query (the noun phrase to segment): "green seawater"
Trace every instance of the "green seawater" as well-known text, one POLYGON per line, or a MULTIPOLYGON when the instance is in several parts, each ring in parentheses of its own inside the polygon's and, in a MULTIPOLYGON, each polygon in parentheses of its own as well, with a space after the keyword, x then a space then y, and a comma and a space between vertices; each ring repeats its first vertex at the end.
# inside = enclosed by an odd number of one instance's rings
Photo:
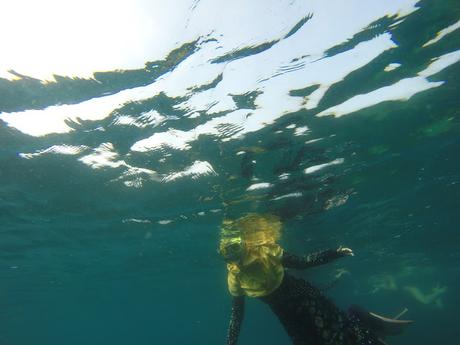
MULTIPOLYGON (((355 303, 381 314, 394 316, 407 307, 405 317, 416 321, 404 335, 387 339, 389 345, 459 344, 458 314, 460 281, 460 158, 460 62, 460 28, 424 47, 438 32, 459 22, 459 1, 419 1, 416 11, 401 19, 384 15, 340 44, 330 46, 319 56, 308 56, 308 37, 290 44, 315 22, 315 11, 285 25, 285 32, 271 39, 235 47, 219 55, 219 36, 205 36, 181 43, 160 61, 146 61, 145 68, 97 72, 92 79, 58 76, 47 82, 22 75, 14 80, 0 79, 0 345, 224 344, 230 311, 225 265, 216 251, 222 219, 252 212, 277 214, 283 221, 282 246, 297 255, 342 245, 353 248, 355 255, 318 268, 294 273, 318 286, 342 308, 355 303), (306 84, 288 79, 309 66, 353 51, 358 45, 390 33, 394 45, 328 85, 316 106, 305 106, 326 83, 306 84), (72 106, 145 88, 143 96, 130 96, 111 108, 107 116, 91 119, 70 117, 63 122, 69 130, 58 132, 45 124, 42 134, 33 134, 9 120, 31 110, 25 122, 58 106, 51 116, 69 115, 74 108, 58 108, 63 105, 72 106), (424 79, 437 85, 414 93, 411 97, 384 100, 339 116, 316 116, 351 99, 411 78, 424 78, 422 71, 448 53, 452 62, 424 79), (207 79, 187 88, 173 93, 169 87, 152 91, 147 87, 173 74, 179 84, 189 61, 223 69, 207 79), (280 54, 298 49, 297 60, 282 58, 276 68, 238 95, 233 85, 246 85, 252 74, 248 66, 270 64, 274 50, 280 54), (136 149, 135 144, 164 132, 171 136, 162 143, 136 149), (197 55, 215 43, 213 59, 197 55), (211 110, 227 96, 233 107, 211 110), (200 108, 194 96, 202 94, 208 104, 200 108), (293 101, 279 110, 277 97, 293 101), (266 124, 251 120, 267 112, 266 124), (401 66, 387 72, 384 68, 395 61, 401 66)), ((288 345, 291 341, 266 304, 249 300, 239 344, 288 345)))

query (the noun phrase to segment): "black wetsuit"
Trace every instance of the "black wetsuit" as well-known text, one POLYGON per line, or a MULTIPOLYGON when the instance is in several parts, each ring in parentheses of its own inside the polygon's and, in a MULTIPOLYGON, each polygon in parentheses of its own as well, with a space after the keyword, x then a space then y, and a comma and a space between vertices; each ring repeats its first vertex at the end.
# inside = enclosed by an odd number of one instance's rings
MULTIPOLYGON (((383 344, 361 322, 357 316, 351 312, 346 313, 337 308, 334 303, 324 296, 321 291, 304 280, 291 276, 286 271, 281 285, 269 295, 257 298, 268 304, 283 325, 294 345, 365 345, 383 344)), ((343 256, 334 249, 321 252, 302 257, 295 256, 285 252, 282 259, 282 263, 285 268, 303 269, 324 264, 343 256)), ((233 297, 232 310, 227 339, 227 345, 236 345, 244 313, 244 297, 233 297)))

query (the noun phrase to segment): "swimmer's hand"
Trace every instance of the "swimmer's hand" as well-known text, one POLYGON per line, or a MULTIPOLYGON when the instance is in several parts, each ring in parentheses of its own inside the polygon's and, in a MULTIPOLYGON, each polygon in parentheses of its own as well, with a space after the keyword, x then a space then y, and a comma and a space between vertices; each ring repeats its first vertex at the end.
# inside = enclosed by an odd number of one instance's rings
POLYGON ((337 253, 341 256, 354 256, 353 250, 349 248, 340 246, 337 250, 337 253))

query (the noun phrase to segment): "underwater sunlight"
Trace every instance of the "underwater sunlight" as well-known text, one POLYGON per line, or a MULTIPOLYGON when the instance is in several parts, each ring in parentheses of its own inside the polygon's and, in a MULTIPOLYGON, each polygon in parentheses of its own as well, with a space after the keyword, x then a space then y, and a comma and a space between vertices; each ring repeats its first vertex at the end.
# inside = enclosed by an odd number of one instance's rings
POLYGON ((263 1, 161 0, 107 1, 7 0, 0 4, 1 57, 0 75, 0 345, 167 344, 362 345, 457 344, 460 334, 456 322, 460 267, 459 233, 460 181, 460 2, 452 0, 355 0, 263 1))

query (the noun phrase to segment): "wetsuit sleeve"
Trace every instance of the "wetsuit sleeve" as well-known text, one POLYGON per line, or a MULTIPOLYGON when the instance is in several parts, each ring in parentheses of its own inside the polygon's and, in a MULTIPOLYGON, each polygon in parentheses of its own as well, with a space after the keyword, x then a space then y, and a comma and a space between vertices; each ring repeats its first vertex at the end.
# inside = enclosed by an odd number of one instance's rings
POLYGON ((244 314, 245 301, 244 296, 234 296, 232 302, 232 306, 231 317, 228 330, 227 336, 227 340, 226 345, 235 345, 237 344, 241 326, 243 320, 244 314))
POLYGON ((287 268, 302 269, 308 268, 325 264, 330 262, 336 259, 345 256, 334 249, 322 251, 300 257, 300 256, 293 255, 285 251, 283 252, 282 261, 283 266, 287 268))

